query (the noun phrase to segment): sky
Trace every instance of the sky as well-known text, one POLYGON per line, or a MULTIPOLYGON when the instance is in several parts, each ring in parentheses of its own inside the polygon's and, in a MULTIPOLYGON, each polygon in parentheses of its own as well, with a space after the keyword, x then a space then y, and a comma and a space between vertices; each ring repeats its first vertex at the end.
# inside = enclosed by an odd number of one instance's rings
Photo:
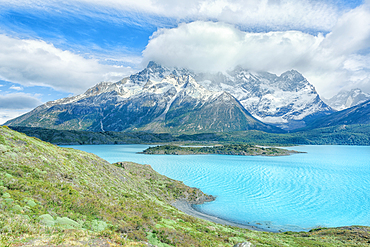
POLYGON ((141 70, 152 60, 167 66, 185 67, 196 71, 217 72, 224 72, 240 66, 252 71, 267 71, 279 75, 288 70, 295 69, 304 75, 315 87, 321 97, 329 98, 341 90, 359 88, 370 94, 370 0, 186 0, 35 0, 0 0, 0 124, 29 111, 45 102, 82 93, 94 85, 102 81, 117 81, 141 70))

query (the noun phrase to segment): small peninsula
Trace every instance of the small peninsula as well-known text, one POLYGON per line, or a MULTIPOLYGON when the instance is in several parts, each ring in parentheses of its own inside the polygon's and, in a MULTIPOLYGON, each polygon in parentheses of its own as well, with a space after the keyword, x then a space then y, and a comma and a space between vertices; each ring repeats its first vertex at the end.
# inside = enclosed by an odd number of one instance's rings
POLYGON ((296 153, 301 153, 297 151, 271 147, 262 147, 254 145, 246 144, 233 144, 229 145, 220 145, 210 146, 188 147, 173 145, 167 145, 151 147, 148 148, 141 153, 146 154, 157 154, 180 155, 194 155, 213 154, 232 155, 255 156, 284 156, 296 153))

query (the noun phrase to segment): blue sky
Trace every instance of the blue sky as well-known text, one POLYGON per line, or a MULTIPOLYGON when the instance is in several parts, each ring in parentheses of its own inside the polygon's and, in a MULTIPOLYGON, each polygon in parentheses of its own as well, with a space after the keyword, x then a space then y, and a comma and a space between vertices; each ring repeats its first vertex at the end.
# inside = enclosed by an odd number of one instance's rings
POLYGON ((252 70, 263 70, 278 74, 291 69, 297 69, 313 84, 321 95, 328 98, 340 90, 358 87, 370 93, 369 77, 370 65, 370 1, 358 1, 330 0, 325 1, 309 0, 214 0, 210 1, 198 0, 181 1, 159 0, 77 0, 73 1, 35 0, 20 0, 8 1, 0 0, 0 124, 32 109, 42 103, 83 92, 101 81, 117 81, 143 68, 151 59, 168 66, 179 66, 201 71, 225 71, 239 65, 252 70))

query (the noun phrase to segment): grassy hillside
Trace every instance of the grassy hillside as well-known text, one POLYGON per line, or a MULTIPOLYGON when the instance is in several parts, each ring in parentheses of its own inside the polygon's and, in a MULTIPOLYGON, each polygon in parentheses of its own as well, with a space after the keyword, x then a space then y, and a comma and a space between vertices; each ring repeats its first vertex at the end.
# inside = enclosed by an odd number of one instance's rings
POLYGON ((150 166, 124 162, 110 164, 96 156, 77 150, 62 148, 53 145, 0 126, 0 246, 33 246, 37 245, 52 246, 145 246, 149 243, 159 246, 232 246, 238 243, 248 241, 257 246, 368 246, 370 238, 368 227, 348 227, 332 229, 321 229, 300 233, 275 233, 257 232, 220 225, 194 218, 179 211, 170 205, 174 200, 182 198, 193 201, 200 197, 208 199, 201 191, 188 187, 181 182, 170 179, 155 172, 150 166))

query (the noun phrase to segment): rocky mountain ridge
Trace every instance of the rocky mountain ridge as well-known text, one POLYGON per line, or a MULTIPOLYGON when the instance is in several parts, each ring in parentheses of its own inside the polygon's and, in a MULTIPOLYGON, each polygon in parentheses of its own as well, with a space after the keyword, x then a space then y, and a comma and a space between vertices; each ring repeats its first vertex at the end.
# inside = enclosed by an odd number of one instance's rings
POLYGON ((7 122, 6 125, 75 130, 106 131, 132 131, 173 132, 234 131, 255 129, 271 132, 279 132, 278 128, 265 124, 266 123, 287 129, 293 129, 304 126, 315 117, 333 112, 331 108, 322 101, 312 85, 298 72, 294 70, 288 71, 279 76, 265 72, 253 72, 245 70, 239 67, 230 72, 213 74, 197 73, 184 69, 164 67, 151 61, 145 69, 116 83, 102 82, 91 88, 82 94, 50 102, 38 107, 29 113, 7 122))
POLYGON ((343 110, 360 104, 366 101, 370 100, 370 94, 364 93, 361 89, 357 88, 349 91, 343 90, 329 99, 324 99, 324 101, 334 109, 339 110, 343 110))
POLYGON ((293 129, 305 126, 310 119, 322 115, 330 114, 334 111, 321 100, 313 85, 308 82, 300 73, 294 70, 287 71, 279 76, 265 72, 253 72, 245 70, 239 67, 225 75, 220 73, 216 75, 202 74, 196 77, 200 84, 213 91, 225 91, 229 93, 239 100, 246 110, 253 116, 262 122, 275 125, 285 129, 293 129))
POLYGON ((226 92, 211 92, 196 82, 189 72, 182 70, 170 70, 151 62, 147 68, 140 72, 115 83, 103 82, 87 90, 84 94, 49 102, 22 116, 8 122, 7 125, 76 130, 105 131, 133 131, 137 130, 155 132, 177 132, 228 131, 255 129, 266 131, 280 131, 276 128, 265 124, 252 117, 234 97, 226 92))

